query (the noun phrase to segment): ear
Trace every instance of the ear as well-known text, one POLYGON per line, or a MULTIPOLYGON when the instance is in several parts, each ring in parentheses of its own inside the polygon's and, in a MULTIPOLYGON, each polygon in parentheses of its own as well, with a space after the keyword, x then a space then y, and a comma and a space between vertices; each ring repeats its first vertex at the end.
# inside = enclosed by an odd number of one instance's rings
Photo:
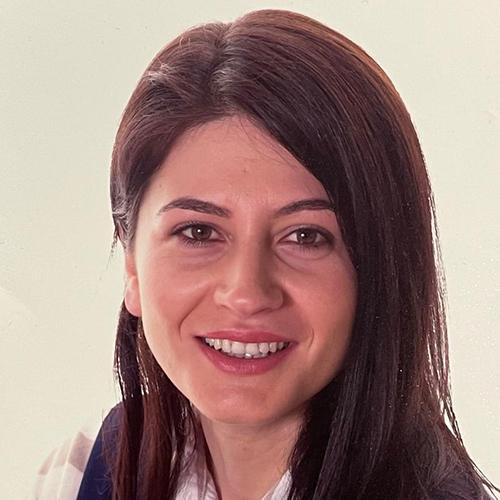
POLYGON ((141 317, 142 313, 138 278, 137 273, 134 256, 131 252, 125 252, 125 290, 124 297, 125 305, 129 313, 137 317, 141 317))

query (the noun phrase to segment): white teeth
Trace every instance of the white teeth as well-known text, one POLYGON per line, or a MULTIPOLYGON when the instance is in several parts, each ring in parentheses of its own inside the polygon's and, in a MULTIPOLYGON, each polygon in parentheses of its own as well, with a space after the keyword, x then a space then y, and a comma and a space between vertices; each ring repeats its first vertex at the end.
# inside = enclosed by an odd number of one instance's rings
POLYGON ((211 347, 233 357, 243 358, 247 359, 262 358, 288 347, 289 343, 287 342, 276 342, 246 343, 224 339, 204 338, 204 342, 211 347))
POLYGON ((254 343, 250 343, 245 345, 245 353, 251 355, 255 355, 259 354, 259 348, 258 344, 254 343))
POLYGON ((268 353, 269 351, 269 344, 267 343, 259 343, 259 345, 258 345, 260 353, 264 354, 264 355, 268 353))
MULTIPOLYGON (((225 339, 223 339, 222 344, 222 348, 223 352, 228 353, 232 352, 231 351, 231 343, 229 340, 225 339)), ((209 339, 207 340, 212 340, 210 339, 209 339)))
POLYGON ((245 351, 245 344, 238 342, 234 341, 236 342, 232 342, 231 351, 233 354, 240 355, 244 355, 245 351))

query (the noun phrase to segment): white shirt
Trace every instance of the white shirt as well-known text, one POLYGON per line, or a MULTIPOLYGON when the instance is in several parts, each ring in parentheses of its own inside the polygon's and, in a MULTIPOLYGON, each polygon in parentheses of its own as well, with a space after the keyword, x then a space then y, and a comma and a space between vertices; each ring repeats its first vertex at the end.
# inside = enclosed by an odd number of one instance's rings
MULTIPOLYGON (((33 489, 30 500, 75 500, 77 495, 90 454, 100 428, 101 423, 84 425, 77 434, 51 453, 39 470, 33 489)), ((177 500, 219 500, 212 477, 206 466, 205 456, 201 451, 191 454, 192 448, 187 450, 186 457, 191 456, 192 460, 186 460, 179 481, 177 500)), ((291 476, 288 470, 275 486, 263 496, 261 500, 282 500, 287 497, 291 483, 291 476)))

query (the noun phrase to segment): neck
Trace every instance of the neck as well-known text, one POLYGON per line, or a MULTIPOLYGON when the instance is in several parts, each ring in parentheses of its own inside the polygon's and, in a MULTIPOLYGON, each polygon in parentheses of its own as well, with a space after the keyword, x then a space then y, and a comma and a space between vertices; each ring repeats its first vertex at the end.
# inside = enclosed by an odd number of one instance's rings
POLYGON ((260 499, 277 483, 288 468, 288 460, 295 444, 302 419, 302 415, 295 414, 275 422, 256 425, 230 424, 212 421, 200 414, 203 431, 209 452, 207 463, 211 470, 219 496, 223 500, 247 500, 260 499))

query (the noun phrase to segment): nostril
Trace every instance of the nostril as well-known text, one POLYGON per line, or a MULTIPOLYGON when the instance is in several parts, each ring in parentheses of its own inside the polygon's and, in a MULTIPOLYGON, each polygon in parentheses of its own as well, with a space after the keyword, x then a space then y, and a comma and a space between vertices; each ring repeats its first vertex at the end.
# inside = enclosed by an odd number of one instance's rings
POLYGON ((283 293, 279 288, 275 287, 239 286, 237 287, 216 290, 214 296, 214 300, 216 304, 247 315, 254 314, 266 310, 274 310, 282 306, 283 300, 283 293))

